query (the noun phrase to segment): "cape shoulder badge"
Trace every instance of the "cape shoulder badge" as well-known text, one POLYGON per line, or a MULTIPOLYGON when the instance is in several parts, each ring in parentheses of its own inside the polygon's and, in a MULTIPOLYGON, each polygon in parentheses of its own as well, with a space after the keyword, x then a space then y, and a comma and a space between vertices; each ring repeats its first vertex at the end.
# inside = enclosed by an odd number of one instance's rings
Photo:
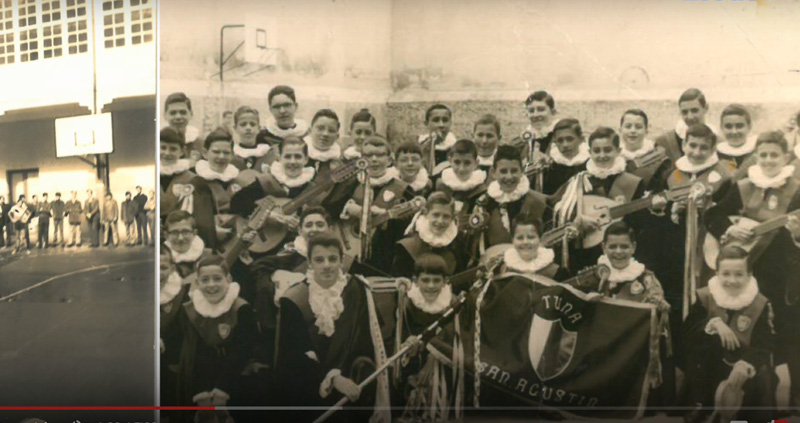
POLYGON ((220 323, 218 326, 218 330, 220 335, 223 340, 228 338, 227 337, 230 335, 231 329, 230 325, 225 323, 220 323))
POLYGON ((708 177, 708 181, 713 184, 720 181, 722 178, 720 174, 715 170, 714 170, 710 172, 708 177))
POLYGON ((749 317, 745 315, 739 315, 736 322, 737 328, 740 332, 744 332, 748 330, 749 329, 752 322, 750 318, 751 317, 749 317))
POLYGON ((638 295, 644 292, 644 287, 641 282, 638 281, 634 281, 631 285, 630 290, 632 295, 638 295))
POLYGON ((393 191, 386 189, 383 193, 383 201, 388 203, 389 202, 393 199, 395 198, 395 194, 393 191))

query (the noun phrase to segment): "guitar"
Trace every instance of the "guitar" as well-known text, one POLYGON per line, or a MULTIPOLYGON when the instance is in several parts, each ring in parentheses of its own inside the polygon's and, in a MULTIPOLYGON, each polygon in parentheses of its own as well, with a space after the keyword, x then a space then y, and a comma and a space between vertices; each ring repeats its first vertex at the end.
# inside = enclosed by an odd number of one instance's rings
POLYGON ((240 234, 244 233, 251 230, 259 231, 271 216, 273 212, 274 206, 266 197, 256 201, 257 207, 251 214, 242 228, 237 228, 237 235, 223 247, 223 251, 222 255, 229 268, 234 264, 239 256, 243 251, 247 250, 250 244, 242 239, 240 234))
MULTIPOLYGON (((407 218, 424 208, 426 201, 423 197, 416 197, 408 201, 404 201, 390 208, 383 214, 372 216, 369 223, 370 230, 373 231, 380 226, 388 221, 407 218)), ((358 255, 361 250, 361 230, 360 219, 351 219, 340 223, 340 231, 344 248, 346 253, 358 255)))
MULTIPOLYGON (((657 195, 664 197, 667 201, 678 201, 687 198, 692 188, 692 185, 686 185, 626 203, 620 204, 614 200, 599 196, 587 195, 583 197, 583 215, 598 219, 600 224, 596 229, 592 228, 585 229, 582 234, 582 248, 586 249, 599 245, 602 241, 605 228, 613 222, 629 214, 651 207, 654 199, 657 195)), ((544 233, 541 238, 544 245, 551 248, 556 245, 566 236, 572 239, 577 230, 574 222, 553 229, 544 233)))
POLYGON ((357 173, 367 167, 367 161, 361 159, 346 162, 335 169, 331 169, 330 178, 322 181, 313 181, 303 192, 293 199, 268 196, 258 201, 268 212, 268 218, 258 228, 249 228, 249 222, 242 219, 237 219, 237 232, 241 234, 250 229, 258 230, 258 235, 248 249, 253 253, 264 253, 270 251, 281 244, 289 232, 287 217, 296 215, 304 205, 320 196, 334 185, 355 177, 357 173))
POLYGON ((703 245, 704 258, 707 264, 711 269, 716 270, 716 263, 721 247, 731 245, 739 246, 750 254, 750 259, 752 263, 764 250, 769 244, 773 238, 767 235, 771 232, 781 228, 786 224, 790 216, 800 216, 800 209, 792 212, 761 222, 748 218, 739 216, 732 216, 729 218, 735 226, 746 229, 750 229, 754 235, 749 242, 743 242, 739 240, 727 237, 722 243, 710 233, 706 233, 703 245))

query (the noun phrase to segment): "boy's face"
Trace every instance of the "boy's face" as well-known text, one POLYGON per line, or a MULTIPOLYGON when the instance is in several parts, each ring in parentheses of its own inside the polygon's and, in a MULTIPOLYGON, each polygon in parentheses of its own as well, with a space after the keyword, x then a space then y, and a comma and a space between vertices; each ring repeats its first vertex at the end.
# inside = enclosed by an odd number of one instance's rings
POLYGON ((175 267, 173 263, 171 262, 171 258, 169 254, 160 254, 159 275, 159 281, 161 290, 165 286, 168 278, 170 274, 174 271, 175 267))
POLYGON ((391 162, 391 158, 386 148, 367 144, 362 146, 362 157, 366 159, 368 163, 367 172, 370 177, 380 177, 384 175, 391 162))
POLYGON ((374 135, 374 131, 371 124, 368 122, 356 122, 352 124, 350 134, 355 144, 358 148, 363 144, 364 140, 370 136, 374 135))
POLYGON ((560 129, 555 132, 553 136, 553 141, 561 154, 567 158, 572 158, 578 154, 580 145, 582 141, 582 138, 578 137, 572 129, 560 129))
POLYGON ((232 281, 230 275, 220 266, 214 265, 212 266, 204 266, 198 269, 197 284, 198 288, 207 301, 212 304, 217 304, 224 299, 227 292, 232 281))
POLYGON ((450 206, 442 204, 434 204, 427 209, 426 216, 429 222, 430 229, 433 234, 438 236, 443 235, 450 226, 453 220, 453 212, 450 206))
POLYGON ((402 177, 407 180, 411 180, 416 177, 419 171, 422 167, 422 159, 420 155, 415 153, 400 153, 397 158, 397 167, 402 177))
POLYGON ((537 129, 541 129, 546 127, 550 124, 555 112, 545 101, 534 101, 526 106, 526 112, 532 126, 537 129))
POLYGON ((522 175, 522 169, 521 164, 518 160, 502 159, 496 162, 494 169, 494 179, 498 181, 500 187, 503 192, 510 193, 519 185, 522 175))
POLYGON ((299 228, 299 235, 307 240, 316 235, 321 233, 325 233, 329 231, 329 226, 323 215, 319 214, 310 214, 305 217, 299 228))
POLYGON ((300 176, 308 161, 308 157, 303 150, 303 146, 299 145, 285 145, 280 157, 280 161, 288 178, 296 178, 300 176))
POLYGON ((60 195, 56 195, 55 197, 55 201, 59 201, 61 200, 61 196, 60 195))
POLYGON ((309 266, 314 272, 314 282, 324 288, 329 288, 335 284, 338 278, 341 267, 341 255, 339 249, 333 246, 316 246, 309 253, 309 266))
POLYGON ((723 259, 719 263, 717 274, 723 288, 728 292, 732 294, 738 294, 747 284, 751 275, 748 271, 746 259, 723 259))
POLYGON ((328 117, 320 117, 313 123, 312 134, 313 145, 320 150, 326 151, 332 147, 335 144, 339 137, 339 125, 337 121, 328 117))
POLYGON ((224 141, 212 142, 205 154, 205 157, 212 169, 218 172, 223 172, 231 162, 232 158, 232 147, 230 142, 224 141))
POLYGON ((183 133, 192 117, 192 113, 189 109, 187 104, 182 102, 172 103, 166 107, 165 113, 169 126, 183 133))
POLYGON ((230 127, 234 126, 234 117, 233 113, 229 112, 226 112, 223 116, 223 125, 230 127))
POLYGON ((248 144, 255 144, 256 136, 259 130, 259 118, 254 114, 250 113, 246 113, 239 116, 238 122, 236 124, 235 129, 240 138, 240 141, 244 141, 248 144))
POLYGON ((609 260, 612 266, 616 269, 623 269, 628 266, 636 248, 636 244, 632 242, 628 235, 620 234, 622 235, 610 235, 602 245, 603 252, 609 260))
POLYGON ((733 146, 739 146, 744 144, 751 129, 744 116, 738 115, 726 115, 721 120, 721 129, 724 137, 729 144, 733 146))
POLYGON ((707 108, 702 106, 698 99, 688 101, 680 102, 679 105, 681 116, 686 125, 689 126, 700 123, 704 123, 707 108))
POLYGON ((611 168, 620 153, 620 149, 614 145, 610 138, 599 138, 594 140, 593 140, 590 149, 590 157, 597 166, 598 168, 605 169, 611 168))
POLYGON ((125 199, 127 200, 131 200, 131 193, 130 195, 129 193, 125 195, 125 199))
POLYGON ((196 234, 196 230, 193 226, 191 220, 186 219, 174 223, 170 223, 167 232, 167 239, 170 243, 170 245, 177 253, 187 253, 196 234))
POLYGON ((423 297, 427 303, 432 303, 436 301, 445 283, 444 275, 434 274, 422 272, 417 276, 416 283, 423 297))
POLYGON ((467 181, 478 166, 476 158, 471 155, 473 154, 452 152, 449 156, 450 165, 458 179, 462 181, 467 181))
POLYGON ((297 108, 297 104, 285 94, 278 94, 271 99, 270 106, 270 111, 279 127, 286 129, 292 128, 295 123, 294 121, 297 108))
POLYGON ((533 260, 537 255, 540 244, 540 239, 537 233, 534 225, 516 225, 512 240, 512 244, 514 248, 519 254, 522 259, 528 261, 533 260))
POLYGON ((647 133, 647 127, 642 116, 630 114, 623 115, 622 123, 620 127, 620 134, 624 142, 627 144, 639 145, 644 139, 647 133))
POLYGON ((475 126, 473 137, 475 141, 479 156, 484 157, 489 157, 494 154, 499 140, 499 136, 494 125, 492 124, 480 124, 475 126))
POLYGON ((756 157, 757 165, 760 166, 763 172, 766 177, 776 177, 787 163, 788 159, 787 154, 783 151, 779 145, 772 143, 766 143, 759 145, 755 153, 756 157))
POLYGON ((442 137, 446 136, 450 130, 452 122, 451 121, 451 116, 449 111, 445 109, 435 109, 430 112, 428 120, 426 124, 429 131, 438 133, 442 137))
POLYGON ((715 152, 715 148, 712 146, 711 141, 706 138, 700 137, 689 136, 685 143, 684 150, 686 155, 691 163, 695 165, 701 165, 715 152))

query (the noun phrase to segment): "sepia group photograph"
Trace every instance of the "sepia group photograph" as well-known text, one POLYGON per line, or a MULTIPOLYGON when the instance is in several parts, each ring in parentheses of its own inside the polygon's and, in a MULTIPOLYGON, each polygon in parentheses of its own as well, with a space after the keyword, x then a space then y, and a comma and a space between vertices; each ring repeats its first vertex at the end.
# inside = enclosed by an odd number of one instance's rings
POLYGON ((432 422, 616 421, 708 423, 800 421, 800 24, 799 0, 0 0, 0 382, 0 423, 113 421, 178 423, 313 422, 417 423, 432 422))

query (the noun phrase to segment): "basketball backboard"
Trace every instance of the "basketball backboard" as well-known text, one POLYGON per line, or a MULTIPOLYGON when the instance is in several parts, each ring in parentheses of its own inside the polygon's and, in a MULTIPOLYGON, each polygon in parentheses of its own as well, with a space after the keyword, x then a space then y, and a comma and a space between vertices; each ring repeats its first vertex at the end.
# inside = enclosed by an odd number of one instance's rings
POLYGON ((111 112, 102 114, 78 116, 58 119, 55 120, 56 132, 56 154, 57 158, 109 153, 113 153, 113 136, 111 112))
POLYGON ((278 39, 278 33, 275 18, 256 15, 247 15, 245 20, 244 35, 244 56, 246 62, 273 66, 277 65, 278 39))

